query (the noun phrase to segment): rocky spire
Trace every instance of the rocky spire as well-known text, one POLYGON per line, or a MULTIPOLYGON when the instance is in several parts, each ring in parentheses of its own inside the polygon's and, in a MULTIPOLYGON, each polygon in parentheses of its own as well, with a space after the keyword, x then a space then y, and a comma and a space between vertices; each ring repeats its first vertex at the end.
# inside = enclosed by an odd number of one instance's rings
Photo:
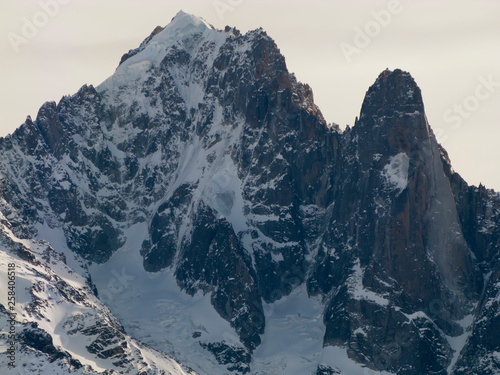
POLYGON ((430 136, 429 126, 425 114, 421 91, 409 73, 397 69, 393 71, 387 70, 383 71, 367 92, 362 106, 360 115, 353 132, 359 136, 359 154, 361 162, 367 167, 372 163, 374 155, 382 155, 393 156, 403 152, 409 155, 416 152, 422 146, 421 142, 429 140, 430 136))
POLYGON ((380 74, 375 82, 369 89, 366 94, 361 111, 361 117, 366 116, 392 116, 394 112, 399 112, 409 114, 417 112, 424 113, 424 106, 420 89, 410 74, 399 69, 393 71, 386 69, 380 74))

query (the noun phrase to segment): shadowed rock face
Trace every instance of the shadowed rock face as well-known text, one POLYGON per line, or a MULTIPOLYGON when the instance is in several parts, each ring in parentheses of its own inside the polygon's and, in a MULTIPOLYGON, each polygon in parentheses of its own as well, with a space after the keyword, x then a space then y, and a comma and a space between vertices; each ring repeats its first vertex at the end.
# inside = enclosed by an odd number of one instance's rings
MULTIPOLYGON (((165 47, 164 55, 133 79, 122 73, 143 67, 140 57, 170 29, 157 28, 139 47, 124 56, 114 77, 96 89, 85 85, 76 95, 43 106, 36 121, 27 120, 13 135, 0 140, 1 208, 18 236, 44 238, 39 225, 61 228, 69 247, 90 262, 104 263, 125 243, 124 233, 133 224, 146 222, 148 230, 139 249, 148 273, 173 268, 178 285, 188 294, 210 293, 213 308, 233 326, 245 348, 231 346, 226 343, 203 343, 203 347, 214 354, 217 361, 236 372, 248 372, 253 351, 259 346, 267 323, 262 303, 283 299, 303 283, 310 294, 323 296, 325 333, 323 344, 346 347, 349 357, 373 369, 403 374, 446 374, 455 352, 448 339, 466 333, 459 323, 467 315, 482 317, 473 327, 471 339, 457 363, 457 374, 470 365, 480 373, 495 362, 494 351, 498 350, 498 320, 495 312, 498 284, 498 250, 500 246, 500 199, 494 192, 469 186, 452 170, 444 150, 438 145, 425 116, 421 92, 409 73, 398 70, 382 72, 368 91, 354 127, 343 132, 328 127, 313 99, 312 90, 287 71, 285 60, 273 40, 260 29, 242 35, 229 28, 218 32, 196 24, 200 31, 165 47)), ((319 366, 316 373, 329 373, 327 366, 319 366)))
POLYGON ((440 149, 427 123, 420 91, 409 74, 396 69, 395 72, 384 71, 367 93, 359 119, 353 128, 344 134, 341 170, 346 171, 340 179, 334 199, 333 223, 329 229, 339 249, 348 255, 337 255, 337 259, 322 258, 314 285, 321 285, 333 274, 342 274, 325 313, 326 334, 324 343, 348 346, 351 355, 376 369, 388 369, 400 373, 424 373, 446 368, 452 351, 444 336, 456 336, 463 333, 463 329, 455 322, 471 312, 483 282, 474 266, 468 246, 464 238, 451 187, 441 162, 440 149), (328 273, 321 269, 325 263, 334 264, 328 273), (419 319, 408 318, 415 312, 421 313, 419 319), (363 328, 364 335, 354 333, 363 328), (433 336, 422 335, 423 331, 433 336))
MULTIPOLYGON (((415 300, 422 300, 424 305, 441 296, 430 293, 430 284, 437 284, 432 275, 436 271, 444 287, 453 292, 471 297, 476 289, 475 274, 467 245, 463 236, 451 188, 440 158, 440 149, 427 123, 420 91, 409 74, 397 70, 393 72, 383 72, 368 92, 362 108, 360 119, 352 131, 356 141, 362 173, 370 176, 359 191, 363 197, 372 197, 361 210, 373 210, 373 215, 366 223, 380 229, 380 244, 377 240, 367 258, 380 263, 389 275, 404 286, 404 291, 415 300), (372 203, 381 199, 390 200, 390 207, 385 218, 378 219, 372 203)), ((377 235, 375 228, 373 234, 366 236, 366 250, 377 235)))

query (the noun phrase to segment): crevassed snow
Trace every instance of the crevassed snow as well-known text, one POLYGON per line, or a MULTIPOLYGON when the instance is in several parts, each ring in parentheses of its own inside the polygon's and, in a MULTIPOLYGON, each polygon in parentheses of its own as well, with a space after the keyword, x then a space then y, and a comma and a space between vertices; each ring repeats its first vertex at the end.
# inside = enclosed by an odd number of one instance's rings
MULTIPOLYGON (((233 328, 217 314, 211 304, 209 294, 203 296, 201 292, 192 297, 183 293, 177 285, 172 270, 165 270, 155 274, 146 272, 141 265, 143 260, 139 252, 141 244, 147 233, 145 224, 136 224, 126 232, 127 241, 123 248, 115 253, 106 264, 90 266, 90 270, 101 297, 114 314, 119 318, 128 333, 155 348, 166 352, 180 362, 189 366, 200 373, 209 373, 213 375, 225 375, 228 371, 216 362, 214 356, 200 347, 199 342, 225 342, 230 345, 242 346, 233 328)), ((261 345, 254 351, 250 375, 267 374, 300 375, 309 374, 316 370, 318 364, 327 364, 342 371, 341 374, 389 374, 370 371, 348 358, 345 349, 328 347, 323 349, 323 338, 325 331, 323 320, 323 305, 320 297, 308 298, 306 287, 302 286, 293 291, 290 295, 271 304, 264 304, 266 326, 261 345)))
POLYGON ((262 339, 262 344, 255 350, 252 365, 252 374, 276 374, 299 375, 312 373, 316 369, 322 348, 322 341, 325 330, 322 318, 323 306, 320 298, 308 298, 305 285, 294 291, 288 296, 271 304, 263 305, 266 319, 266 329, 262 339))
POLYGON ((262 338, 262 343, 254 353, 254 358, 251 364, 251 375, 271 374, 276 375, 295 375, 314 374, 319 364, 329 366, 343 375, 392 375, 387 372, 376 372, 368 369, 348 358, 346 349, 337 347, 323 347, 323 338, 325 331, 325 327, 323 323, 323 305, 320 297, 309 298, 305 286, 301 286, 286 297, 271 304, 264 304, 264 310, 266 321, 266 330, 262 338))
POLYGON ((408 183, 409 157, 406 153, 403 152, 389 158, 389 163, 383 168, 382 175, 386 180, 386 183, 392 188, 401 192, 407 187, 408 183))
MULTIPOLYGON (((101 298, 122 322, 127 332, 160 350, 166 351, 182 362, 204 373, 216 374, 225 373, 225 369, 217 364, 214 357, 199 346, 200 342, 228 341, 235 345, 241 345, 230 325, 217 314, 210 303, 210 296, 199 293, 193 297, 186 296, 177 285, 172 270, 166 270, 154 274, 148 273, 142 267, 143 260, 139 252, 148 231, 145 223, 132 225, 125 233, 126 243, 106 264, 90 266, 90 271, 101 298)), ((323 305, 319 299, 309 298, 303 286, 278 302, 264 306, 266 317, 266 331, 262 338, 262 345, 256 350, 252 366, 252 374, 307 374, 313 372, 319 363, 328 364, 346 374, 367 374, 366 369, 349 359, 345 349, 328 347, 323 349, 322 344, 325 329, 322 320, 323 305)), ((236 233, 248 230, 237 168, 231 158, 229 149, 240 134, 241 127, 221 125, 222 109, 220 105, 215 111, 214 125, 209 135, 218 132, 222 140, 206 150, 202 146, 202 140, 194 136, 186 146, 169 189, 170 194, 182 184, 188 182, 197 183, 196 198, 203 201, 231 223, 236 233), (206 163, 208 153, 216 153, 216 160, 212 163, 206 163)), ((228 37, 199 19, 181 12, 165 30, 156 35, 143 51, 124 62, 113 76, 98 87, 99 91, 114 90, 112 97, 119 98, 125 104, 142 100, 138 91, 133 95, 119 90, 122 85, 132 85, 143 77, 163 59, 169 48, 200 33, 203 41, 213 43, 215 52, 228 37)), ((203 99, 204 89, 181 69, 172 68, 170 73, 187 108, 195 108, 203 99)), ((383 171, 389 184, 401 190, 406 188, 409 162, 405 153, 392 158, 383 171)), ((351 279, 351 292, 355 298, 366 299, 381 305, 388 305, 387 300, 371 291, 364 289, 362 283, 362 270, 358 261, 351 279)), ((78 268, 80 264, 67 249, 62 231, 52 229, 45 225, 38 230, 60 251, 64 249, 72 266, 78 268)), ((114 157, 120 161, 124 154, 113 145, 130 135, 129 130, 115 128, 107 145, 114 157)), ((162 163, 161 150, 147 158, 139 160, 140 165, 149 164, 158 165, 162 163)), ((80 342, 69 345, 74 352, 82 351, 85 343, 80 342)), ((51 315, 54 321, 59 321, 65 312, 57 310, 51 315)), ((54 337, 62 343, 65 331, 56 329, 54 337)), ((216 53, 210 53, 205 66, 210 66, 216 53)), ((283 255, 272 253, 273 260, 282 261, 283 255)), ((66 175, 63 170, 59 179, 65 187, 66 175)), ((88 191, 88 186, 81 185, 81 191, 88 191)), ((254 215, 251 219, 262 221, 261 217, 254 215)))

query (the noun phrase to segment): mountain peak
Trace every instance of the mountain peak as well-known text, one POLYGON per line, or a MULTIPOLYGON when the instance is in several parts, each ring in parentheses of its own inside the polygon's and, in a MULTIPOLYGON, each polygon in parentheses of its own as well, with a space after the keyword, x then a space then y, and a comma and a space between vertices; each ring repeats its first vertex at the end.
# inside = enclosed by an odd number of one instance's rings
POLYGON ((360 159, 366 166, 370 166, 374 155, 380 154, 393 156, 403 152, 408 155, 415 150, 420 148, 421 141, 428 140, 431 134, 425 114, 421 91, 410 73, 397 69, 393 70, 385 69, 378 77, 374 83, 368 90, 364 99, 359 119, 356 123, 355 129, 360 134, 360 159))
POLYGON ((204 27, 212 29, 215 28, 200 17, 187 13, 182 10, 180 10, 172 19, 170 23, 167 27, 168 28, 175 26, 176 27, 183 27, 187 26, 204 27))
POLYGON ((216 44, 223 43, 227 36, 227 34, 215 28, 201 18, 185 12, 181 10, 174 16, 169 24, 164 27, 157 26, 149 36, 141 43, 139 47, 130 50, 122 56, 121 60, 115 74, 102 83, 99 87, 102 89, 106 89, 115 84, 122 86, 131 81, 138 80, 145 77, 144 73, 153 66, 157 66, 163 59, 171 48, 175 48, 180 45, 187 45, 192 49, 198 39, 212 42, 216 44), (202 36, 202 38, 198 38, 194 36, 202 36))
POLYGON ((424 107, 420 88, 417 85, 411 74, 400 69, 390 70, 386 68, 378 77, 375 82, 369 89, 366 94, 361 111, 361 117, 366 115, 391 116, 396 112, 407 113, 424 112, 424 107))

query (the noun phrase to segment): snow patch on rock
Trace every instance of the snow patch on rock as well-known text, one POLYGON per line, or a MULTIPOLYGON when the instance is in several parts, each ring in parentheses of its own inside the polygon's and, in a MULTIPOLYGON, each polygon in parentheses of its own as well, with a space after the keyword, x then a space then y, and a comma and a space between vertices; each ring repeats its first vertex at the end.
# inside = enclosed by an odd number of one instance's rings
POLYGON ((389 163, 383 168, 382 175, 385 179, 388 186, 396 190, 400 193, 407 187, 408 183, 409 159, 408 155, 403 152, 389 158, 389 163))
POLYGON ((360 265, 360 260, 358 258, 352 269, 353 272, 347 281, 348 283, 348 288, 349 292, 354 299, 359 300, 366 300, 377 304, 383 306, 389 305, 389 301, 383 297, 372 291, 367 289, 363 285, 363 270, 360 265))

